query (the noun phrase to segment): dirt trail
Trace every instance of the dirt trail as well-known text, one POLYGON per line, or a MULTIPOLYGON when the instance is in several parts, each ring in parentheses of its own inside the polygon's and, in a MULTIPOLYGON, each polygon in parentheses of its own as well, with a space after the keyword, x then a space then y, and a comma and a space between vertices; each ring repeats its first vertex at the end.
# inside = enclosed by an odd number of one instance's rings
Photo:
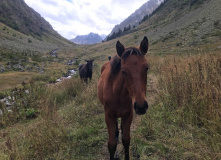
MULTIPOLYGON (((151 106, 154 104, 156 95, 157 95, 157 77, 152 74, 149 74, 148 76, 147 93, 148 94, 147 97, 148 105, 151 106)), ((135 114, 134 115, 133 120, 131 126, 131 136, 133 133, 137 128, 142 118, 143 117, 135 114)), ((119 159, 123 159, 124 155, 124 150, 121 139, 121 135, 120 133, 119 136, 119 141, 117 146, 117 150, 115 154, 119 156, 119 159)), ((102 147, 102 149, 101 154, 100 152, 102 158, 98 159, 101 160, 109 160, 109 154, 107 146, 107 141, 102 147)), ((120 126, 119 125, 119 130, 121 134, 121 132, 120 126)), ((137 160, 139 160, 138 158, 137 160)))

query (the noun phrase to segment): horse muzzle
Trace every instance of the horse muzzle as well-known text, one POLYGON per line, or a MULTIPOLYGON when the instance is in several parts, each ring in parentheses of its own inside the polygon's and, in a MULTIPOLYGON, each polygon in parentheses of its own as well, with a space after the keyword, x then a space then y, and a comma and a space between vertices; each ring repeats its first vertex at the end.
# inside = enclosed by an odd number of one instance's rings
POLYGON ((148 105, 147 101, 143 101, 145 102, 141 105, 136 102, 134 104, 134 109, 136 114, 141 115, 145 114, 147 109, 148 109, 148 105))

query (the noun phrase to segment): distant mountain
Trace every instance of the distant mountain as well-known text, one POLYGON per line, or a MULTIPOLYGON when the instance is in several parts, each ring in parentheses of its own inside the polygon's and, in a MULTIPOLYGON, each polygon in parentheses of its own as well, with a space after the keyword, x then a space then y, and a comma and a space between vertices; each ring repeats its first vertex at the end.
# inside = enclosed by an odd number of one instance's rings
POLYGON ((102 42, 102 39, 103 41, 105 37, 106 39, 106 35, 100 35, 96 33, 90 33, 87 35, 80 35, 73 39, 71 39, 71 41, 77 44, 94 44, 102 42))
POLYGON ((114 27, 111 32, 107 37, 107 38, 119 32, 124 32, 134 28, 139 25, 139 24, 145 16, 149 15, 165 0, 150 0, 144 4, 132 14, 122 22, 114 27))

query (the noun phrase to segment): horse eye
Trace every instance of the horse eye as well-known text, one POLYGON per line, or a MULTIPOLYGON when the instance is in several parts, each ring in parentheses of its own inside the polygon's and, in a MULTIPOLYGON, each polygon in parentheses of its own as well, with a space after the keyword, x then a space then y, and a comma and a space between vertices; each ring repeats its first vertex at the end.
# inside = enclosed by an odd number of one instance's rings
POLYGON ((121 70, 121 71, 123 75, 127 75, 127 74, 125 70, 121 70))
POLYGON ((124 71, 121 72, 125 75, 126 75, 126 72, 124 71))
POLYGON ((146 73, 149 69, 147 66, 145 69, 146 73))

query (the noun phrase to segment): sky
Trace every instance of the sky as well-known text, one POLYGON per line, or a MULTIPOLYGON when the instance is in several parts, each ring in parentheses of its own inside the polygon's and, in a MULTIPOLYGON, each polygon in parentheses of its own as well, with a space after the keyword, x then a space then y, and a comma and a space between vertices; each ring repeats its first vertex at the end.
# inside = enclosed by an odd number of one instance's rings
POLYGON ((41 15, 45 20, 49 22, 52 26, 59 34, 68 39, 72 39, 79 35, 85 35, 91 32, 100 34, 104 34, 108 35, 114 27, 115 25, 119 24, 128 17, 146 2, 149 0, 25 0, 26 4, 28 5, 41 15))

